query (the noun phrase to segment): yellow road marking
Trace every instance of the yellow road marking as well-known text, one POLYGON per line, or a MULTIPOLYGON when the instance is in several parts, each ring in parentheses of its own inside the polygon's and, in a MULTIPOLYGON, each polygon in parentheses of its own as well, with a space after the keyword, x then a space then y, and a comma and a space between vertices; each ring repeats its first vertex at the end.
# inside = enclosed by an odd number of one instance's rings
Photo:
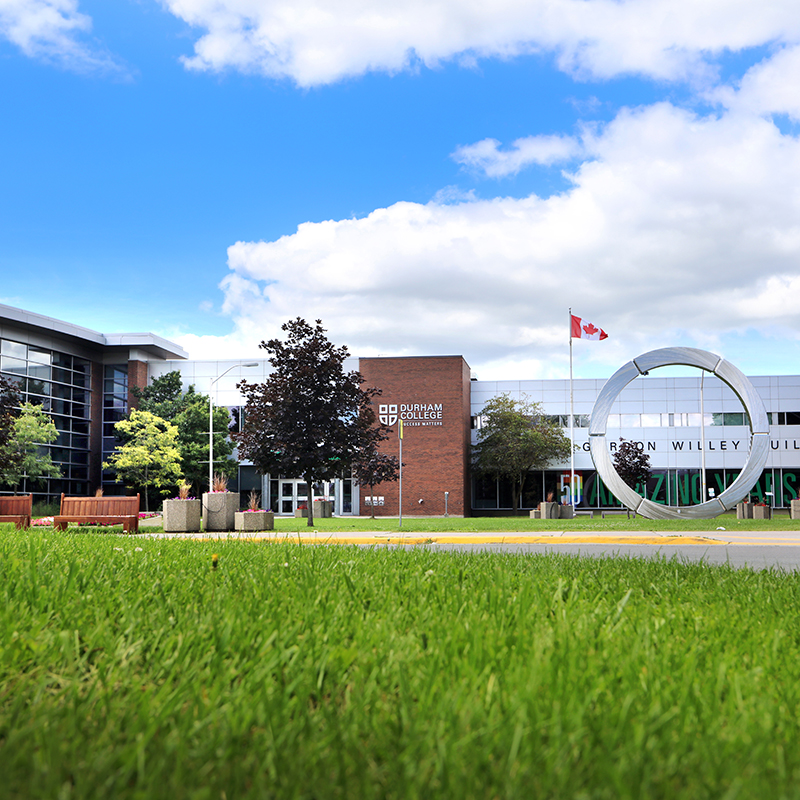
POLYGON ((445 544, 637 544, 674 546, 691 544, 712 545, 721 545, 729 543, 723 540, 692 536, 650 536, 646 535, 624 536, 599 536, 583 535, 573 536, 551 535, 463 535, 441 536, 388 534, 353 536, 341 536, 320 533, 315 535, 304 534, 296 535, 254 535, 246 537, 229 537, 241 541, 266 542, 285 542, 305 544, 350 544, 373 545, 383 544, 406 545, 445 544))
POLYGON ((786 546, 800 546, 800 539, 786 540, 788 539, 766 539, 742 537, 729 538, 725 540, 725 544, 745 544, 777 546, 781 545, 786 546))

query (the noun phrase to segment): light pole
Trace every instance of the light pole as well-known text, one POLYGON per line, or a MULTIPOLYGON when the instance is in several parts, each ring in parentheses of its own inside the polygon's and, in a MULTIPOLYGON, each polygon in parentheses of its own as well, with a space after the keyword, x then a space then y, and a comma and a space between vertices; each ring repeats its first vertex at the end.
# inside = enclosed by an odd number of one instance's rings
POLYGON ((402 469, 403 463, 402 458, 403 436, 403 420, 399 418, 398 423, 399 460, 399 527, 402 527, 402 469))
POLYGON ((236 368, 253 367, 259 366, 257 362, 247 362, 249 363, 235 364, 230 367, 211 381, 209 393, 209 492, 212 492, 213 480, 213 411, 214 407, 213 400, 213 387, 216 382, 229 372, 236 368))

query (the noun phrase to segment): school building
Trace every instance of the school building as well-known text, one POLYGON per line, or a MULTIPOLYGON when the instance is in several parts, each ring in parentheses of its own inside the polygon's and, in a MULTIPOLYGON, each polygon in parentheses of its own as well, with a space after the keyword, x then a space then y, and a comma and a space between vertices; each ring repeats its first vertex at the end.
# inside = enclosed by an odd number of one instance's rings
MULTIPOLYGON (((102 487, 108 494, 122 491, 101 468, 115 446, 114 426, 136 403, 130 389, 177 369, 184 384, 212 397, 214 404, 237 408, 244 402, 234 385, 243 378, 256 383, 270 374, 267 360, 190 360, 183 348, 152 333, 104 333, 0 304, 0 373, 17 383, 23 398, 39 405, 51 415, 60 435, 49 449, 63 476, 21 488, 40 497, 57 498, 60 494, 87 495, 102 487)), ((355 358, 346 366, 361 371, 368 385, 383 390, 375 402, 377 416, 394 430, 383 447, 399 456, 398 421, 403 420, 403 515, 483 515, 511 512, 511 486, 506 481, 472 475, 469 452, 481 426, 481 411, 488 400, 500 394, 540 403, 544 411, 569 429, 570 389, 569 380, 480 381, 461 355, 442 356, 355 358)), ((640 376, 619 394, 608 420, 607 440, 612 450, 620 438, 635 441, 650 457, 653 474, 645 493, 653 501, 677 507, 701 503, 703 465, 707 487, 718 494, 731 484, 747 461, 751 434, 746 413, 733 391, 715 376, 697 374, 687 377, 640 376)), ((753 491, 754 500, 768 499, 775 507, 786 507, 800 492, 800 375, 749 377, 769 412, 770 452, 765 469, 753 491)), ((605 380, 576 379, 573 384, 575 470, 578 481, 577 505, 584 509, 610 509, 619 505, 598 478, 589 452, 589 417, 605 380)), ((311 498, 333 499, 337 515, 398 515, 400 484, 391 482, 376 487, 372 496, 345 474, 335 481, 312 487, 311 498)), ((252 488, 262 493, 263 506, 287 515, 309 500, 308 486, 296 476, 258 475, 252 465, 241 463, 236 487, 245 497, 252 488)), ((553 492, 558 497, 569 480, 569 462, 529 475, 520 507, 526 513, 553 492)))

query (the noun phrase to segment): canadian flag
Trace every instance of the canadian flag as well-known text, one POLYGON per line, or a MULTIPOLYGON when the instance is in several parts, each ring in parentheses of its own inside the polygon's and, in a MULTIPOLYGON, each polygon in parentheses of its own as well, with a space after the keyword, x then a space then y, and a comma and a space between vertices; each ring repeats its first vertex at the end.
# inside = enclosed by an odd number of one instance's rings
POLYGON ((598 341, 607 338, 607 333, 592 323, 577 317, 571 314, 571 338, 580 338, 598 341))

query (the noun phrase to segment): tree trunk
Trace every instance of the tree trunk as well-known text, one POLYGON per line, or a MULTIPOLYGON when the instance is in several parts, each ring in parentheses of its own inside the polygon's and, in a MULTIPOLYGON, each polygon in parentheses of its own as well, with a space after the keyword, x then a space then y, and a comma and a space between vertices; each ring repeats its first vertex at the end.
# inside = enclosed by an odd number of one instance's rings
POLYGON ((374 488, 373 484, 370 484, 370 492, 371 504, 370 502, 371 510, 371 518, 373 519, 375 518, 374 509, 374 488))
POLYGON ((523 481, 515 481, 512 482, 512 512, 513 516, 517 516, 519 509, 519 505, 522 492, 522 485, 523 481))
POLYGON ((313 489, 312 476, 306 476, 307 492, 308 496, 307 505, 307 526, 313 527, 314 523, 313 518, 313 489))
POLYGON ((516 496, 515 501, 514 515, 516 516, 519 512, 520 507, 527 475, 527 473, 523 473, 521 476, 519 481, 518 492, 516 496))

